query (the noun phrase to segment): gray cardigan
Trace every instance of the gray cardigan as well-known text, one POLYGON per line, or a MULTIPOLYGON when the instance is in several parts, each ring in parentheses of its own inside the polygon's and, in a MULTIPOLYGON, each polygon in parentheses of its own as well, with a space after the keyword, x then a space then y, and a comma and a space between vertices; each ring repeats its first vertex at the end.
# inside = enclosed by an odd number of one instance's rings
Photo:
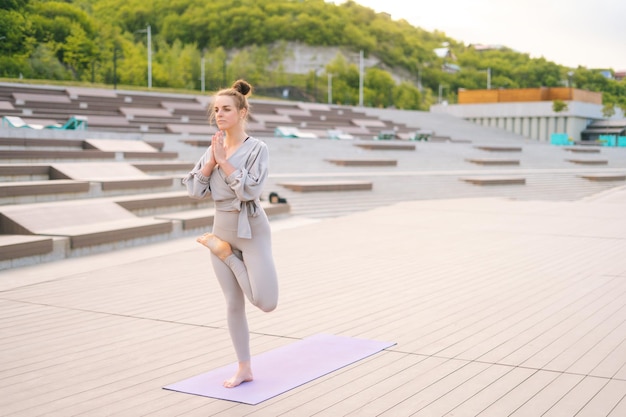
POLYGON ((182 181, 190 197, 200 199, 211 196, 215 202, 216 211, 239 211, 238 237, 251 239, 252 235, 248 216, 257 217, 261 209, 260 198, 268 174, 269 162, 269 152, 265 143, 253 137, 249 137, 227 160, 237 169, 227 177, 220 167, 216 166, 209 177, 202 175, 201 169, 208 161, 213 150, 209 147, 194 167, 182 181))

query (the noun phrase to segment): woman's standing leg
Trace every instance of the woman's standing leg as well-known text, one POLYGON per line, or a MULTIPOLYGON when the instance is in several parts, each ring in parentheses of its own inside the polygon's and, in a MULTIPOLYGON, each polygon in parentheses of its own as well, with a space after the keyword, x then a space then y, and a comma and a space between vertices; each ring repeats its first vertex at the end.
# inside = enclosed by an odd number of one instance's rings
POLYGON ((231 269, 220 259, 215 255, 211 253, 211 258, 214 270, 225 297, 227 306, 227 321, 229 333, 234 346, 238 361, 238 370, 236 374, 228 380, 224 381, 224 386, 229 388, 239 385, 243 382, 253 381, 253 377, 251 369, 250 355, 249 331, 245 309, 245 300, 244 295, 231 269))
POLYGON ((233 273, 219 258, 211 253, 211 259, 213 266, 215 272, 226 301, 228 329, 232 339, 238 360, 250 360, 249 337, 249 332, 245 308, 245 298, 233 273))

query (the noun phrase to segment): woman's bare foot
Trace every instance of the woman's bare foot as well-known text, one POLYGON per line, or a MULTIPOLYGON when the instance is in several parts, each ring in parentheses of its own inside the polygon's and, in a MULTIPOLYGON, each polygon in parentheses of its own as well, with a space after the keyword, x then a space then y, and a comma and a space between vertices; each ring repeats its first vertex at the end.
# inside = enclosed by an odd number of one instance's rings
POLYGON ((233 388, 239 385, 244 382, 251 382, 253 379, 253 374, 252 374, 250 362, 240 362, 238 370, 236 374, 228 380, 224 381, 223 386, 227 388, 233 388))
POLYGON ((212 233, 206 233, 196 239, 197 241, 210 249, 212 253, 219 257, 220 259, 225 260, 229 256, 233 254, 230 244, 220 239, 212 233))

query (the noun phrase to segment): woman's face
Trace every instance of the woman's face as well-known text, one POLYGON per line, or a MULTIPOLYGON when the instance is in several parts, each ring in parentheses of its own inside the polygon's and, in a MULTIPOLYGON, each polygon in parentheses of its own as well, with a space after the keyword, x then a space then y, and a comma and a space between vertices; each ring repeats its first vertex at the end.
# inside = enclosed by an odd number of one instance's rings
POLYGON ((214 113, 217 126, 219 130, 228 130, 238 125, 241 121, 246 109, 238 110, 236 106, 235 101, 231 96, 216 96, 214 103, 214 113))

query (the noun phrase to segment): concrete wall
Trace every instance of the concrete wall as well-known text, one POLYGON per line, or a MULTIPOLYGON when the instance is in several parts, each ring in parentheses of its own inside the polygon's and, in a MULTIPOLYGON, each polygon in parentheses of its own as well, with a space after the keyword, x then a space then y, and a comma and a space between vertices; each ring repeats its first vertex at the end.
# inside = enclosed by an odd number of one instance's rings
MULTIPOLYGON (((287 52, 282 62, 276 64, 281 64, 285 73, 307 74, 312 71, 320 75, 325 71, 324 67, 336 58, 337 54, 341 54, 351 64, 359 66, 360 55, 358 50, 353 50, 343 47, 339 47, 313 46, 298 42, 286 42, 287 52)), ((381 68, 389 72, 396 83, 408 80, 415 81, 413 76, 403 69, 387 67, 377 56, 371 54, 364 57, 364 68, 375 67, 381 68)), ((229 52, 231 55, 239 51, 234 50, 229 52)))

